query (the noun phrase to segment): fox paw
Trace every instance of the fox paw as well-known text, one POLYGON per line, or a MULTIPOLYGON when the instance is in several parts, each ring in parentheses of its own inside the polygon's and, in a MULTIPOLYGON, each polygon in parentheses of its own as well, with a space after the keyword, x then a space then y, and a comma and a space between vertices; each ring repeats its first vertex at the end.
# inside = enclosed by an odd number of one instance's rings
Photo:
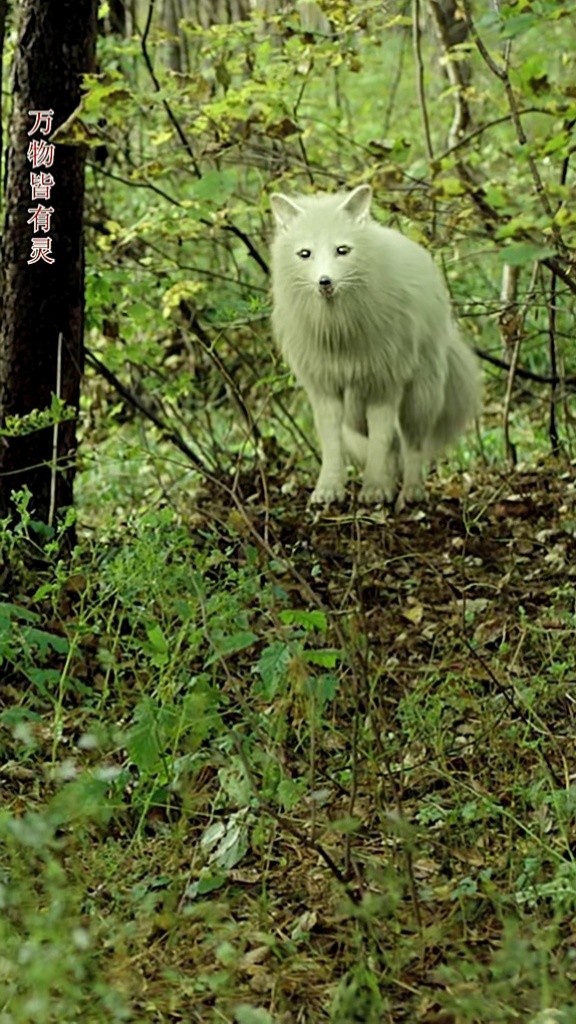
POLYGON ((327 505, 343 501, 345 496, 345 489, 344 485, 338 484, 329 485, 317 484, 310 498, 310 505, 327 505))
POLYGON ((368 486, 364 485, 361 490, 359 496, 359 502, 364 505, 371 505, 385 503, 392 503, 395 491, 391 488, 371 485, 368 486))
POLYGON ((394 512, 398 513, 402 512, 408 505, 412 505, 416 503, 425 503, 427 500, 427 493, 422 485, 418 485, 413 487, 402 487, 397 496, 394 508, 394 512))

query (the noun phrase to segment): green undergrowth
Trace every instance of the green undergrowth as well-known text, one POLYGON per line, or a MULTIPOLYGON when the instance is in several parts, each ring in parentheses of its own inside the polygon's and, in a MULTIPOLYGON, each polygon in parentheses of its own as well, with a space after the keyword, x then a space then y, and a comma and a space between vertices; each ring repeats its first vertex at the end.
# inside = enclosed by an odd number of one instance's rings
POLYGON ((478 470, 471 491, 447 469, 432 487, 432 506, 396 517, 350 511, 316 517, 275 486, 265 502, 241 485, 234 495, 205 487, 194 496, 133 513, 81 541, 69 565, 59 559, 57 542, 45 544, 21 495, 19 528, 3 535, 5 575, 0 611, 2 781, 0 903, 1 1023, 71 1021, 400 1022, 574 1021, 576 870, 574 859, 573 737, 574 611, 571 562, 576 520, 561 473, 542 468, 506 475, 478 470))

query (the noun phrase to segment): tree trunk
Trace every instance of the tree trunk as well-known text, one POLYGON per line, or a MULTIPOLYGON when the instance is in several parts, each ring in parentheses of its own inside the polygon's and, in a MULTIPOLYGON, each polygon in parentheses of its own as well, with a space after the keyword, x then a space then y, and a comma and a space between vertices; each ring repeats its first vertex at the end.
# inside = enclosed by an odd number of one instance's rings
MULTIPOLYGON (((12 417, 24 417, 36 410, 49 410, 53 394, 58 394, 69 406, 78 409, 83 360, 84 287, 83 212, 85 152, 82 148, 56 144, 51 151, 50 136, 70 115, 80 102, 82 73, 94 69, 97 0, 22 0, 17 46, 14 61, 14 89, 7 162, 6 212, 2 245, 2 301, 0 347, 0 429, 12 434, 12 417), (41 121, 34 132, 36 119, 29 111, 53 111, 53 118, 41 121)), ((0 436, 0 515, 11 509, 10 491, 27 486, 31 492, 35 517, 49 523, 55 511, 72 504, 76 441, 74 420, 30 431, 30 420, 15 424, 13 436, 0 436)))
POLYGON ((184 52, 185 42, 180 29, 179 22, 183 14, 178 0, 166 0, 163 13, 163 18, 165 29, 169 39, 168 54, 168 67, 174 72, 182 74, 185 70, 184 52))
POLYGON ((111 32, 123 38, 127 36, 127 13, 124 0, 111 0, 109 7, 109 15, 108 15, 111 32))
MULTIPOLYGON (((4 46, 6 31, 6 26, 8 15, 8 0, 0 0, 0 82, 4 81, 3 67, 4 53, 4 46)), ((1 92, 0 93, 0 167, 3 153, 3 135, 2 131, 3 119, 3 106, 1 92)))
POLYGON ((461 17, 456 0, 430 0, 429 5, 435 24, 437 33, 445 58, 444 70, 453 89, 454 97, 454 116, 447 140, 450 148, 457 144, 471 124, 471 114, 467 96, 467 91, 471 82, 471 68, 468 60, 458 59, 451 59, 450 52, 468 37, 468 26, 465 19, 461 17))

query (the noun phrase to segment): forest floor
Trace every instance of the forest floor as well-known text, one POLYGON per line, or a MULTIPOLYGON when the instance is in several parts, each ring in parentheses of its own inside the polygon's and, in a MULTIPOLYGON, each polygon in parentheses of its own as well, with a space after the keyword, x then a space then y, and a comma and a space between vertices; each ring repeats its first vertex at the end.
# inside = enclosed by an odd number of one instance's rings
POLYGON ((576 1022, 576 789, 576 488, 568 467, 542 466, 431 482, 428 505, 395 514, 352 507, 312 513, 303 494, 283 495, 275 480, 237 480, 232 493, 207 484, 176 521, 161 508, 97 551, 80 548, 71 570, 40 570, 33 586, 20 566, 4 579, 0 624, 5 675, 0 719, 4 751, 0 840, 6 850, 0 885, 0 973, 4 986, 1 1022, 108 1021, 264 1024, 415 1024, 491 1024, 499 1021, 576 1022))

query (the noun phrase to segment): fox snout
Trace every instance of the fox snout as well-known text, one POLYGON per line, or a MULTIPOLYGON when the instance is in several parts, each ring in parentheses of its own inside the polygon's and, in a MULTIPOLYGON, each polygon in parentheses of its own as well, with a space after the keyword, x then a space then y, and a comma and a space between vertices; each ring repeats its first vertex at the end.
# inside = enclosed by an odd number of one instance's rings
POLYGON ((332 280, 329 276, 324 275, 319 278, 318 283, 318 287, 320 294, 330 298, 334 294, 334 284, 332 280))

